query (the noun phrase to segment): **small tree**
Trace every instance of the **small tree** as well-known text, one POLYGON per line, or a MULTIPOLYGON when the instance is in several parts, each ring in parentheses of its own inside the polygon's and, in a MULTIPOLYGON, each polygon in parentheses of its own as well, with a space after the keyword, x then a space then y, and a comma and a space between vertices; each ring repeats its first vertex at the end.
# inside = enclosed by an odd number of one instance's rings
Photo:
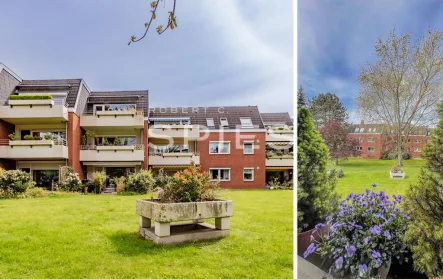
POLYGON ((155 180, 151 171, 149 170, 143 170, 143 169, 138 172, 134 174, 132 174, 128 177, 125 188, 125 191, 132 192, 140 193, 141 194, 145 194, 153 190, 153 185, 155 184, 155 180))
POLYGON ((438 111, 440 118, 437 128, 433 132, 424 150, 423 158, 427 161, 421 172, 418 183, 411 185, 405 199, 405 208, 408 214, 411 218, 411 222, 405 235, 405 239, 410 246, 413 253, 414 265, 415 269, 426 274, 430 277, 434 277, 443 275, 443 165, 442 161, 443 155, 443 102, 438 107, 438 111))
POLYGON ((350 137, 347 131, 347 127, 338 121, 330 121, 324 126, 320 130, 320 132, 327 146, 328 146, 331 158, 335 159, 337 166, 338 164, 338 159, 358 156, 361 153, 355 148, 360 145, 358 141, 350 137))
POLYGON ((322 221, 325 217, 334 213, 338 207, 338 197, 335 191, 335 186, 337 181, 335 172, 331 171, 329 173, 327 168, 329 156, 328 149, 323 140, 320 134, 315 128, 308 110, 303 108, 298 110, 298 159, 297 163, 298 185, 305 192, 306 197, 298 201, 298 208, 303 214, 303 220, 299 224, 301 230, 309 230, 316 224, 322 221))
POLYGON ((320 128, 327 123, 331 121, 338 121, 342 123, 346 123, 348 119, 348 115, 346 107, 344 105, 336 95, 329 92, 325 94, 320 94, 314 97, 310 102, 309 110, 311 111, 312 116, 312 120, 316 125, 317 128, 320 128))
POLYGON ((103 171, 96 171, 92 173, 92 177, 94 186, 99 189, 104 187, 107 177, 106 173, 103 171))

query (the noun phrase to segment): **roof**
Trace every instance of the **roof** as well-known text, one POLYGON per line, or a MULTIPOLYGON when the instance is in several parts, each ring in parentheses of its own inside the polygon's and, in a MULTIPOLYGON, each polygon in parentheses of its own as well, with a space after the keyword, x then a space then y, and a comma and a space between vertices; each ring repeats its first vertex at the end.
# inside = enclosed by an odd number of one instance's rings
POLYGON ((142 109, 145 113, 146 116, 148 112, 148 90, 139 90, 137 91, 95 91, 91 92, 88 98, 87 105, 85 108, 85 112, 92 112, 94 104, 136 104, 137 109, 140 110, 142 109))
POLYGON ((69 107, 74 107, 77 99, 77 96, 81 82, 81 79, 54 79, 52 80, 23 80, 21 84, 16 87, 18 93, 46 93, 62 91, 68 91, 67 99, 67 103, 69 107))
POLYGON ((261 115, 263 122, 265 126, 269 124, 269 125, 276 124, 284 124, 289 126, 293 126, 293 122, 288 112, 282 112, 280 113, 261 113, 261 115))
MULTIPOLYGON (((375 133, 373 134, 390 133, 391 129, 387 126, 389 125, 382 124, 351 124, 348 129, 348 133, 355 133, 353 134, 362 133, 375 133)), ((428 135, 428 132, 432 131, 433 129, 428 127, 422 126, 416 126, 418 127, 414 127, 410 134, 411 135, 428 135)))
POLYGON ((213 129, 220 129, 220 118, 227 118, 229 126, 222 128, 227 129, 235 129, 241 126, 240 118, 250 118, 254 128, 264 128, 264 126, 257 106, 230 106, 228 107, 191 107, 159 108, 153 108, 149 109, 149 117, 150 121, 156 118, 172 118, 189 117, 191 121, 191 124, 196 125, 207 126, 206 118, 212 118, 214 121, 214 125, 213 129))

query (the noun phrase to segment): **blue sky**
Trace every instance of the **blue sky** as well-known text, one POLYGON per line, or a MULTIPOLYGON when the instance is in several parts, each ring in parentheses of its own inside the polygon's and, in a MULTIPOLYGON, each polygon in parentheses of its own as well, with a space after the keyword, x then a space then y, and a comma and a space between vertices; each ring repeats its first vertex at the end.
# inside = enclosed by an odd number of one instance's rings
MULTIPOLYGON (((293 73, 293 29, 292 2, 288 0, 271 1, 263 0, 210 0, 198 1, 178 0, 176 11, 178 29, 160 36, 151 31, 144 41, 127 46, 131 35, 140 36, 150 13, 150 0, 117 1, 113 0, 76 1, 68 0, 20 0, 3 2, 0 11, 0 60, 24 79, 83 78, 92 90, 132 90, 149 89, 151 106, 181 106, 258 105, 262 112, 272 112, 289 111, 292 116, 293 73)), ((156 23, 165 25, 167 12, 173 1, 165 0, 165 9, 161 3, 156 23)))
POLYGON ((426 31, 428 24, 438 30, 443 30, 443 1, 434 0, 391 0, 387 1, 377 0, 372 1, 354 0, 338 0, 334 1, 320 0, 300 0, 298 5, 298 84, 302 85, 310 98, 320 93, 332 92, 338 95, 349 109, 352 121, 359 122, 353 102, 358 93, 358 83, 357 79, 361 66, 373 61, 375 57, 374 45, 380 36, 384 40, 394 27, 398 34, 411 33, 414 40, 426 31))

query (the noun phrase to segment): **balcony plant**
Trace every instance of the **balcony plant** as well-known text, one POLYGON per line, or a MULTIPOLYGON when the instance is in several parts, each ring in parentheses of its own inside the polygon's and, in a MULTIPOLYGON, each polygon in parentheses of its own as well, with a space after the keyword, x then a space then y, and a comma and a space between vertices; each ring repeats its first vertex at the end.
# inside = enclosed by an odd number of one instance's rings
POLYGON ((113 145, 115 146, 119 146, 120 144, 119 139, 116 137, 114 140, 113 145))
POLYGON ((24 140, 35 140, 35 137, 31 135, 26 135, 22 138, 24 138, 24 140))
POLYGON ((19 140, 19 138, 16 134, 15 136, 15 133, 11 133, 13 134, 9 134, 8 136, 11 141, 19 140))
POLYGON ((25 95, 21 94, 22 95, 10 95, 9 98, 11 100, 52 100, 52 96, 51 95, 41 94, 29 94, 25 95))
POLYGON ((92 140, 92 145, 93 143, 94 145, 93 140, 96 136, 96 132, 91 130, 86 130, 85 135, 86 137, 86 141, 89 143, 91 143, 92 140))
POLYGON ((407 251, 403 238, 409 217, 401 211, 399 206, 402 201, 402 196, 393 195, 392 199, 382 191, 378 193, 368 189, 362 194, 349 194, 346 199, 340 202, 340 210, 335 218, 330 216, 326 218, 326 223, 318 223, 311 235, 311 243, 303 255, 305 258, 315 252, 333 261, 329 271, 342 278, 377 278, 386 279, 392 259, 397 258, 401 263, 407 251), (314 237, 322 227, 329 227, 329 232, 320 236, 320 240, 316 241, 314 237))
POLYGON ((124 141, 124 145, 127 146, 128 144, 128 138, 125 138, 124 141))
POLYGON ((44 136, 45 140, 51 140, 53 136, 51 135, 53 134, 45 134, 44 136))
POLYGON ((105 139, 104 137, 103 142, 104 147, 105 146, 109 146, 109 143, 106 137, 105 139))

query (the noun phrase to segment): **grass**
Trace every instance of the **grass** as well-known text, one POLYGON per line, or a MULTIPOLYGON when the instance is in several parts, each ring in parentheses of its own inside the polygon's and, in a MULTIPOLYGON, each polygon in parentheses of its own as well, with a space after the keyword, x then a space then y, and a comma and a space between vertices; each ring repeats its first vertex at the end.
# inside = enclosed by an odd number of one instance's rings
POLYGON ((173 246, 158 246, 149 241, 142 239, 138 234, 138 217, 135 213, 135 200, 146 196, 92 195, 63 196, 16 200, 0 200, 0 278, 204 278, 293 278, 293 191, 238 190, 240 191, 227 191, 223 194, 234 201, 234 215, 231 219, 231 236, 220 240, 173 246))
POLYGON ((346 161, 340 161, 337 168, 342 168, 344 172, 344 177, 338 179, 337 192, 343 197, 352 192, 355 193, 360 193, 371 187, 373 183, 377 184, 376 192, 382 190, 389 195, 396 194, 405 194, 410 184, 417 182, 421 167, 423 166, 425 161, 419 159, 405 160, 403 170, 405 171, 406 175, 405 179, 390 179, 389 172, 392 167, 396 165, 396 161, 392 160, 357 159, 350 159, 346 161))

